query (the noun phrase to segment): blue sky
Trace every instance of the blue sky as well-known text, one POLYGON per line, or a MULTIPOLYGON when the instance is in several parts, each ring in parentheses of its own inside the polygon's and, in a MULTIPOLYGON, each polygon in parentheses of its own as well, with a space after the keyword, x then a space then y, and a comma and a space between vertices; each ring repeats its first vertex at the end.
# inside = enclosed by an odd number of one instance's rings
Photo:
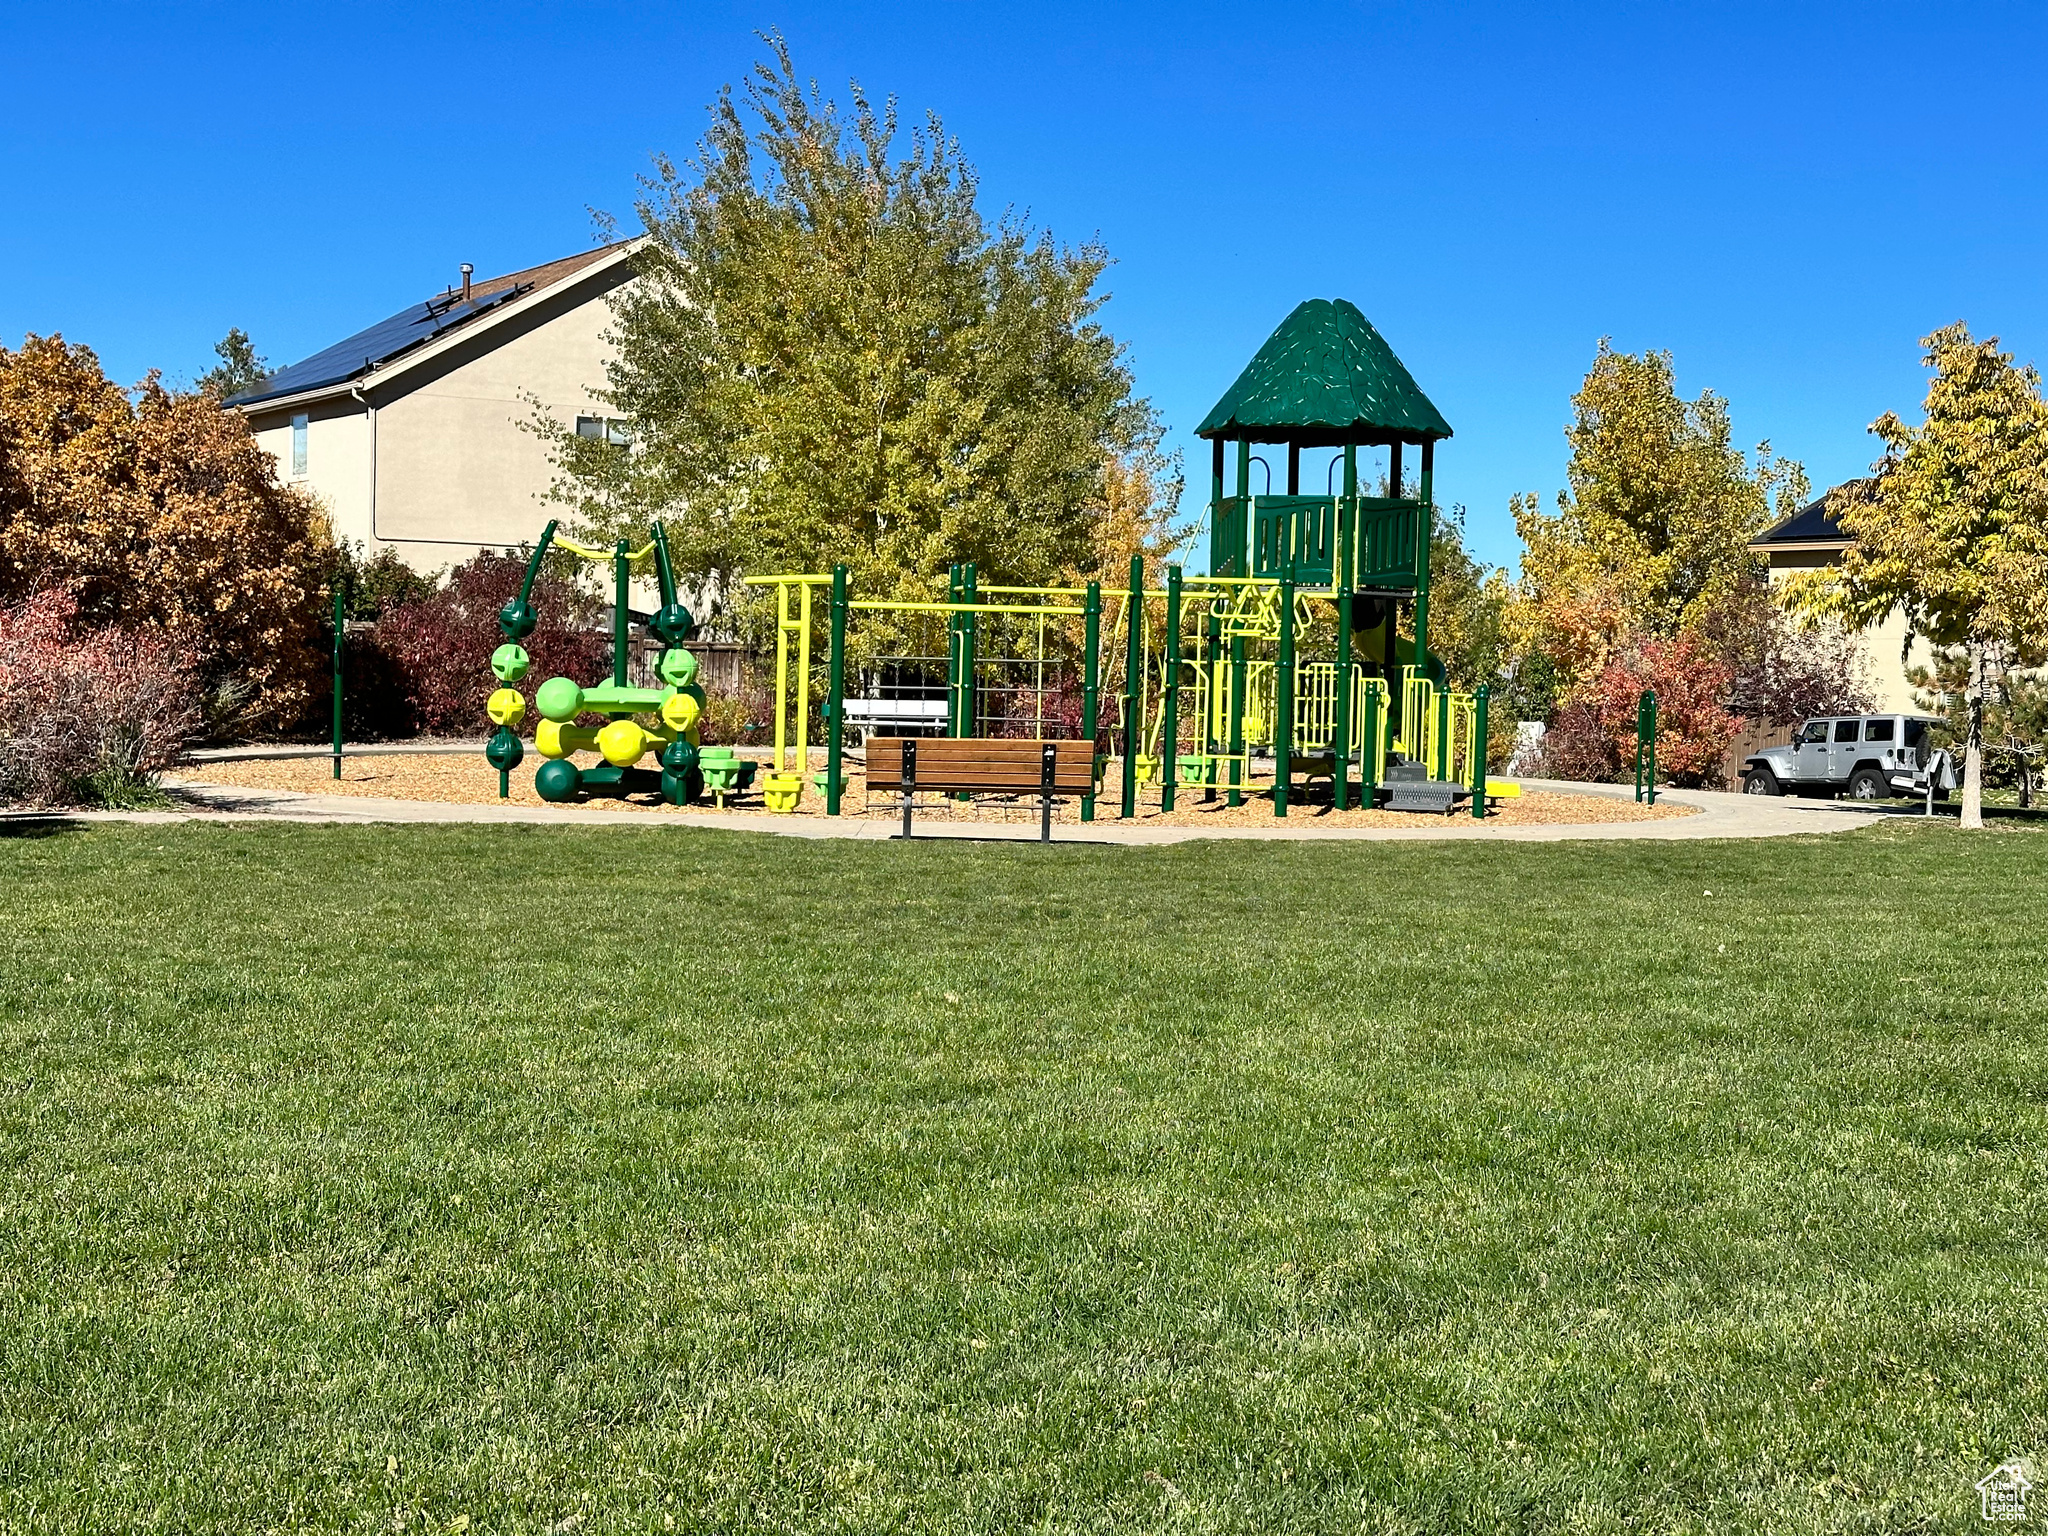
POLYGON ((1868 465, 1870 420, 1922 396, 1916 338, 1958 317, 2032 361, 2048 353, 2048 139, 2043 110, 2048 10, 2013 6, 1616 6, 516 5, 13 7, 0 13, 0 339, 54 331, 95 348, 115 377, 197 374, 229 325, 243 325, 274 364, 296 359, 451 282, 464 259, 488 276, 574 251, 591 240, 590 207, 626 214, 651 152, 688 153, 716 90, 760 54, 757 29, 781 28, 803 72, 939 112, 981 170, 990 208, 1013 205, 1071 242, 1099 234, 1116 257, 1108 319, 1179 445, 1264 337, 1302 297, 1349 296, 1374 320, 1457 430, 1439 458, 1439 495, 1469 508, 1469 542, 1494 562, 1515 557, 1507 496, 1562 485, 1569 397, 1604 334, 1622 349, 1669 348, 1683 389, 1727 396, 1742 441, 1767 437, 1826 485, 1868 465))

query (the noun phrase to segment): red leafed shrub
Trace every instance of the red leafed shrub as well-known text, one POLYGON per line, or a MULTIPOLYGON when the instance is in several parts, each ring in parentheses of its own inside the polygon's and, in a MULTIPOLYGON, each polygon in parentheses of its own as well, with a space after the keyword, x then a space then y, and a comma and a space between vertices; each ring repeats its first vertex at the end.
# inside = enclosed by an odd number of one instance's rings
MULTIPOLYGON (((505 603, 518 595, 526 562, 514 553, 484 553, 453 569, 438 591, 391 606, 369 632, 349 636, 344 704, 350 730, 360 738, 417 734, 469 736, 489 732, 483 701, 499 684, 488 666, 491 654, 504 640, 496 619, 505 603)), ((611 641, 599 626, 596 603, 566 578, 544 569, 530 597, 540 621, 523 643, 532 658, 531 669, 518 685, 529 701, 527 729, 537 717, 531 708, 534 690, 548 678, 563 674, 587 685, 608 676, 611 641)))
POLYGON ((111 628, 80 630, 76 597, 61 589, 47 589, 0 613, 0 801, 41 805, 93 801, 120 803, 151 793, 154 775, 173 761, 199 722, 195 668, 158 635, 111 628))
POLYGON ((1658 712, 1657 761, 1659 776, 1680 787, 1699 786, 1717 775, 1728 744, 1744 722, 1725 707, 1731 681, 1730 669, 1697 636, 1685 634, 1669 639, 1640 637, 1618 648, 1601 672, 1577 689, 1561 705, 1543 742, 1543 770, 1547 776, 1584 781, 1614 781, 1633 772, 1639 698, 1646 689, 1655 692, 1658 712))

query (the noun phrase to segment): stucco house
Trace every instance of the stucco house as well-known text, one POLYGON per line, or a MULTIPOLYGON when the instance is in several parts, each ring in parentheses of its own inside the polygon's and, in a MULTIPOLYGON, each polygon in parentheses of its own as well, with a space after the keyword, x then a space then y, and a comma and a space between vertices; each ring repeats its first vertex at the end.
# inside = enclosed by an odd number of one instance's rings
MULTIPOLYGON (((1830 513, 1826 494, 1804 506, 1750 542, 1749 549, 1765 561, 1770 580, 1776 583, 1800 571, 1838 564, 1854 541, 1830 513)), ((1917 708, 1907 674, 1911 667, 1932 665, 1932 651, 1924 639, 1916 637, 1909 652, 1906 648, 1907 625, 1903 614, 1897 611, 1862 632, 1865 671, 1873 685, 1879 712, 1914 712, 1917 708)))
POLYGON ((631 279, 634 241, 623 241, 478 283, 464 263, 460 283, 276 373, 227 403, 245 414, 259 442, 277 458, 280 478, 312 490, 326 506, 337 537, 363 541, 373 553, 389 546, 415 568, 427 569, 467 559, 481 549, 530 543, 549 514, 542 501, 553 474, 544 441, 521 426, 533 419, 530 395, 582 434, 623 440, 623 424, 606 417, 600 400, 613 350, 604 338, 611 314, 605 298, 631 279))

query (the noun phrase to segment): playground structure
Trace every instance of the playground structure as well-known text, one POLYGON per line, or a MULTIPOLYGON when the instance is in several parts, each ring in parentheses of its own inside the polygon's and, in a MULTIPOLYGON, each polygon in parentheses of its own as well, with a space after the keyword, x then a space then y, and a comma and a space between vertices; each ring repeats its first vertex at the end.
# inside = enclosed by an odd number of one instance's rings
POLYGON ((548 522, 529 561, 519 595, 506 603, 497 618, 505 640, 491 656, 491 669, 501 685, 486 700, 486 714, 496 728, 484 753, 500 776, 500 796, 509 795, 509 775, 525 755, 517 729, 525 718, 526 700, 514 685, 527 675, 532 661, 521 644, 538 624, 531 600, 534 583, 550 548, 557 547, 588 562, 612 564, 614 579, 612 674, 609 680, 584 687, 567 677, 550 678, 535 691, 535 748, 544 760, 535 774, 535 790, 544 799, 561 803, 587 793, 657 792, 674 805, 689 803, 710 788, 721 797, 752 775, 753 763, 740 763, 730 751, 700 753, 699 722, 706 695, 696 681, 698 659, 682 645, 696 628, 689 612, 678 600, 667 544, 659 523, 651 527, 649 544, 635 551, 622 539, 610 550, 587 547, 558 535, 556 521, 548 522), (631 570, 652 556, 659 585, 660 608, 642 623, 663 645, 656 669, 663 687, 635 687, 628 680, 631 570), (581 768, 572 759, 578 751, 596 751, 602 761, 581 768), (584 712, 606 717, 601 727, 575 724, 584 712), (649 754, 658 754, 659 768, 637 766, 649 754))
MULTIPOLYGON (((1124 585, 984 585, 974 563, 957 565, 924 596, 856 597, 849 569, 745 577, 747 585, 775 592, 774 760, 760 781, 768 810, 793 813, 815 787, 829 816, 842 814, 847 725, 938 730, 948 737, 1092 743, 1095 770, 1079 816, 1093 821, 1109 763, 1121 760, 1114 794, 1120 816, 1134 817, 1151 785, 1166 813, 1185 790, 1235 805, 1262 791, 1282 818, 1311 780, 1327 779, 1333 806, 1485 814, 1488 800, 1519 790, 1486 777, 1487 694, 1449 691, 1441 661, 1428 651, 1434 449, 1452 430, 1363 314, 1345 301, 1309 300, 1289 314, 1196 431, 1213 445, 1206 574, 1169 565, 1155 582, 1135 556, 1124 585), (1302 449, 1336 449, 1323 495, 1301 494, 1302 449), (1361 493, 1358 450, 1384 448, 1388 467, 1378 496, 1361 493), (1271 465, 1251 453, 1254 443, 1285 446, 1286 492, 1273 494, 1271 465), (810 776, 812 714, 822 706, 825 773, 810 776), (1265 489, 1250 486, 1254 462, 1266 469, 1265 489), (1233 443, 1236 490, 1225 494, 1233 443), (822 637, 824 677, 813 669, 822 637), (1403 458, 1417 454, 1412 484, 1403 458)), ((660 524, 645 549, 589 549, 557 536, 550 522, 529 564, 521 594, 499 616, 507 641, 491 658, 501 683, 517 683, 530 663, 518 642, 534 629, 530 590, 551 544, 615 571, 613 677, 589 688, 555 677, 537 691, 538 792, 546 799, 657 789, 674 804, 746 788, 757 765, 700 740, 696 658, 681 647, 694 625, 679 601, 660 524), (661 608, 646 624, 665 646, 658 667, 664 689, 627 684, 628 573, 651 554, 661 586, 661 608), (579 769, 571 754, 593 748, 604 762, 579 769), (573 724, 585 710, 609 717, 601 728, 573 724), (635 766, 649 751, 660 754, 660 772, 635 766)), ((516 688, 501 686, 486 704, 497 730, 486 751, 506 794, 526 704, 516 688)))
MULTIPOLYGON (((1329 779, 1333 804, 1448 812, 1461 802, 1483 817, 1488 796, 1515 792, 1485 779, 1487 695, 1450 692, 1427 642, 1434 446, 1452 431, 1365 316, 1345 301, 1307 301, 1288 316, 1197 430, 1213 447, 1207 574, 1166 567, 1163 585, 1147 586, 1142 559, 1133 558, 1127 586, 983 585, 973 564, 953 567, 943 599, 854 598, 847 570, 748 577, 749 585, 774 588, 777 613, 775 768, 767 777, 771 809, 794 810, 804 795, 811 709, 820 692, 812 671, 815 594, 827 595, 826 673, 822 690, 828 766, 818 782, 830 816, 841 812, 845 723, 854 715, 875 722, 891 700, 847 691, 848 625, 861 615, 886 616, 898 629, 918 615, 944 616, 944 656, 867 658, 865 683, 878 684, 887 663, 944 663, 943 735, 1047 735, 1043 677, 1048 663, 1080 674, 1078 736, 1120 749, 1119 814, 1137 815, 1140 787, 1157 784, 1161 810, 1172 811, 1182 789, 1239 802, 1267 779, 1276 816, 1286 817, 1298 780, 1329 779), (1038 668, 1036 730, 988 719, 989 695, 1020 691, 988 684, 987 669, 994 662, 1038 668), (1305 447, 1341 449, 1343 483, 1319 496, 1300 494, 1300 453, 1305 447), (1286 446, 1286 493, 1251 491, 1252 444, 1286 446), (1384 446, 1390 458, 1382 496, 1360 494, 1359 448, 1384 446), (1035 624, 1036 656, 991 657, 985 639, 1014 640, 1035 624), (1228 444, 1236 444, 1236 491, 1225 495, 1228 444), (1404 449, 1420 459, 1411 495, 1404 473, 1404 449), (1405 605, 1411 634, 1398 632, 1405 605)), ((1098 795, 1087 795, 1080 816, 1092 821, 1098 795)))

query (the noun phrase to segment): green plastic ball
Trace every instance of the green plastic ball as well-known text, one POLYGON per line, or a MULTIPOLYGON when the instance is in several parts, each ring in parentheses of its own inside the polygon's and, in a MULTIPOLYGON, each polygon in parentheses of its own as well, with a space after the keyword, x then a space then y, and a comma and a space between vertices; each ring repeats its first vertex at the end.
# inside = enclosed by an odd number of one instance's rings
POLYGON ((515 597, 506 603, 500 611, 498 619, 501 630, 510 641, 521 641, 532 633, 538 621, 531 604, 515 597))
POLYGON ((706 692, 702 686, 693 682, 679 687, 678 691, 691 697, 697 702, 701 710, 708 702, 706 692))
POLYGON ((690 776, 671 769, 664 768, 661 775, 661 792, 667 802, 674 805, 685 805, 692 797, 689 784, 690 776))
POLYGON ((495 677, 506 683, 515 683, 524 677, 530 668, 531 660, 525 649, 515 642, 508 642, 496 648, 491 657, 490 664, 495 677))
POLYGON ((661 755, 661 762, 665 768, 681 773, 686 773, 697 766, 699 759, 698 748, 686 739, 679 738, 666 746, 661 755))
POLYGON ((552 759, 542 764, 535 774, 535 791, 545 800, 552 802, 565 802, 575 797, 580 787, 580 772, 568 759, 552 759))
POLYGON ((582 709, 582 689, 567 677, 556 677, 544 682, 537 691, 535 698, 537 708, 544 718, 561 723, 571 722, 582 709))
POLYGON ((650 627, 659 638, 670 645, 679 645, 688 638, 695 627, 694 619, 688 609, 679 603, 669 603, 660 608, 650 621, 650 627))
POLYGON ((681 688, 693 683, 699 670, 699 662, 692 652, 680 648, 671 648, 664 652, 658 665, 659 674, 666 683, 681 688))
POLYGON ((508 728, 501 727, 492 737, 487 745, 485 755, 491 766, 502 771, 517 768, 523 760, 524 748, 520 738, 508 728))

